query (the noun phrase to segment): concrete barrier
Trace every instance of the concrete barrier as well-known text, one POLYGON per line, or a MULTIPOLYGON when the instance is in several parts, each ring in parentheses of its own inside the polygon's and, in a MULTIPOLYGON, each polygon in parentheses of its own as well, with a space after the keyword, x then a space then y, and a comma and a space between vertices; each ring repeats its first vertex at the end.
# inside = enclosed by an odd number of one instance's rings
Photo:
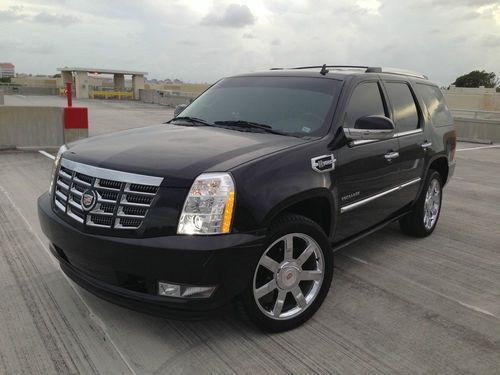
POLYGON ((12 146, 18 148, 56 148, 64 143, 64 121, 63 108, 59 107, 8 106, 0 106, 0 146, 12 146))
POLYGON ((143 102, 175 107, 176 106, 182 104, 188 104, 193 97, 194 96, 179 95, 175 95, 168 91, 157 90, 147 89, 140 89, 139 92, 139 99, 143 102))
POLYGON ((459 140, 488 141, 496 143, 500 143, 500 120, 475 119, 460 117, 455 117, 455 123, 457 131, 457 136, 459 140))
POLYGON ((72 107, 72 109, 79 110, 85 110, 85 127, 72 123, 75 119, 67 118, 65 122, 65 108, 61 107, 12 106, 0 106, 0 150, 7 148, 30 149, 45 149, 49 150, 56 149, 63 144, 88 137, 88 124, 86 108, 82 108, 72 107))
POLYGON ((2 89, 0 87, 0 105, 3 105, 4 103, 4 93, 2 89))

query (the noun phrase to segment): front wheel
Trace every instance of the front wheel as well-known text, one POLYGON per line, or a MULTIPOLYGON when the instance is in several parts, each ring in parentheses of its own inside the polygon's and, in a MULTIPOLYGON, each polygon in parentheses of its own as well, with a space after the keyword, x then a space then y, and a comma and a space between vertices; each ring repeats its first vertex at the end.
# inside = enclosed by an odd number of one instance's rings
POLYGON ((410 235, 418 237, 425 237, 431 234, 434 230, 437 224, 441 210, 442 196, 442 180, 440 175, 437 171, 430 169, 425 184, 421 193, 411 212, 400 220, 400 226, 403 232, 410 235))
POLYGON ((329 290, 333 273, 333 254, 327 237, 321 228, 314 222, 299 215, 286 215, 276 222, 268 237, 267 245, 255 269, 252 281, 243 295, 243 301, 246 312, 252 321, 261 328, 267 331, 278 332, 293 329, 308 320, 317 310, 321 305, 329 290))

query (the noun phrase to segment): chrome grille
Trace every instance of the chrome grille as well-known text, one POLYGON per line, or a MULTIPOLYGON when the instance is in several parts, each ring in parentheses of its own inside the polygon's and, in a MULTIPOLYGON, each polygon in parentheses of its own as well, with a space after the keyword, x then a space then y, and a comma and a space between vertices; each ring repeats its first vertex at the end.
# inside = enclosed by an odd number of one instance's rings
POLYGON ((129 229, 138 229, 142 224, 158 192, 159 187, 163 179, 159 177, 140 175, 100 168, 62 159, 58 174, 56 178, 56 184, 53 197, 55 206, 61 211, 73 219, 87 226, 104 228, 129 229), (84 210, 81 203, 83 193, 88 190, 95 191, 97 198, 97 204, 89 211, 84 210))

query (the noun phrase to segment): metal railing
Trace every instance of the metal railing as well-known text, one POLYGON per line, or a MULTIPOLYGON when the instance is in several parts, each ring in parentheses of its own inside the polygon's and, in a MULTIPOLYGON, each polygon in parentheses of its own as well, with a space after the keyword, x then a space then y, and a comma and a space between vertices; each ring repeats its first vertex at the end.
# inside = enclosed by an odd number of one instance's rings
POLYGON ((89 92, 89 98, 93 99, 96 98, 102 98, 106 99, 110 98, 123 99, 133 99, 134 93, 131 91, 122 91, 100 90, 94 90, 89 92))

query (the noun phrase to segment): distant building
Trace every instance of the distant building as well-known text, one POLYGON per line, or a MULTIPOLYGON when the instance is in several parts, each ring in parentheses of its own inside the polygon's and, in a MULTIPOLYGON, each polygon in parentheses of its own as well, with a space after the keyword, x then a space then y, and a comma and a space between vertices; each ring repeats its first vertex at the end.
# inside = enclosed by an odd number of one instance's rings
POLYGON ((0 63, 0 78, 11 77, 15 77, 15 66, 11 63, 0 63))

